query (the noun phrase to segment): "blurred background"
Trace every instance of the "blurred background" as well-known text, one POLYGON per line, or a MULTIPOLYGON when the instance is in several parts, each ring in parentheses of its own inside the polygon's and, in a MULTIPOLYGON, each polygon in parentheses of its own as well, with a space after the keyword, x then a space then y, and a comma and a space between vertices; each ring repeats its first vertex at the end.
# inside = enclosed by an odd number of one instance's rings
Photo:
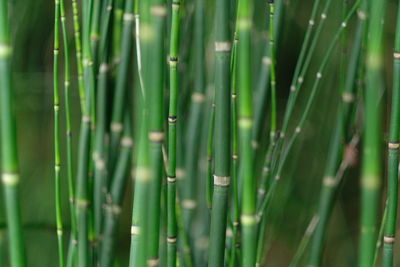
MULTIPOLYGON (((55 222, 53 169, 53 131, 52 66, 53 24, 54 2, 47 0, 10 0, 10 4, 13 50, 13 63, 14 83, 16 91, 18 140, 21 173, 22 177, 21 190, 22 213, 27 250, 28 266, 57 266, 57 249, 55 222)), ((338 72, 338 59, 339 47, 330 60, 328 68, 310 116, 303 133, 297 140, 271 204, 268 216, 270 220, 266 234, 267 266, 288 266, 296 251, 307 227, 317 209, 322 178, 339 99, 338 72)), ((324 255, 323 266, 356 266, 357 257, 359 220, 359 178, 360 158, 344 177, 344 182, 339 191, 329 226, 324 255)), ((285 8, 277 51, 277 72, 278 114, 282 115, 285 106, 294 69, 312 6, 313 0, 284 0, 285 8)), ((387 126, 387 113, 389 106, 392 71, 391 55, 394 37, 395 17, 398 1, 389 0, 385 23, 385 90, 381 93, 384 105, 385 124, 383 126, 386 138, 387 126)), ((267 1, 255 0, 253 36, 253 72, 255 78, 260 68, 263 43, 266 37, 267 1)), ((119 231, 117 266, 127 266, 130 237, 131 209, 131 183, 129 183, 125 198, 119 231)), ((341 1, 335 1, 328 15, 327 25, 311 64, 310 77, 319 65, 324 54, 340 23, 341 1)), ((208 14, 207 19, 207 47, 208 83, 212 88, 213 68, 213 18, 214 0, 205 0, 208 14)), ((76 69, 72 68, 72 90, 73 146, 76 152, 80 115, 76 78, 76 69)), ((293 127, 301 114, 308 96, 313 78, 307 78, 294 111, 293 127)), ((4 209, 0 208, 0 246, 6 249, 1 249, 0 265, 5 264, 7 256, 7 238, 4 229, 4 209)), ((64 172, 63 187, 65 234, 69 233, 69 224, 66 176, 64 172)), ((71 15, 71 2, 67 0, 66 5, 69 29, 72 35, 71 15)), ((62 142, 62 156, 65 163, 65 146, 62 142)), ((396 252, 395 263, 399 266, 400 258, 396 252)), ((350 41, 354 27, 350 27, 348 37, 350 41)), ((261 168, 263 158, 257 161, 257 168, 261 168)), ((264 130, 265 140, 268 140, 268 132, 264 130)), ((192 0, 186 0, 184 4, 191 5, 192 0)), ((384 190, 382 190, 382 207, 384 203, 384 190)), ((200 175, 204 172, 199 161, 200 175)), ((180 46, 184 49, 185 43, 183 38, 180 46)), ((0 197, 0 207, 4 205, 0 197)), ((65 123, 61 120, 62 130, 65 123)), ((75 66, 73 57, 71 66, 75 66)), ((396 251, 400 249, 397 242, 396 251)), ((351 5, 355 1, 348 0, 351 5)), ((74 46, 70 38, 72 50, 74 46)), ((386 154, 382 148, 382 155, 386 154)))

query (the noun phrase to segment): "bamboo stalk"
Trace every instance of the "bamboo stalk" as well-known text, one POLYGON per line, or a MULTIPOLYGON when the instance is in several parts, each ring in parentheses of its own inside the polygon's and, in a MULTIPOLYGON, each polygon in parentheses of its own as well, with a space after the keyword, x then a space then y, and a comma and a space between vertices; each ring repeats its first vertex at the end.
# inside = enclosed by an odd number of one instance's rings
POLYGON ((365 107, 365 119, 364 140, 362 170, 361 185, 361 220, 360 224, 361 232, 360 239, 359 266, 372 266, 377 235, 376 228, 379 200, 379 192, 381 181, 381 168, 380 147, 381 135, 380 128, 381 124, 379 98, 379 93, 382 83, 381 70, 383 66, 382 52, 383 46, 383 26, 382 22, 384 19, 386 1, 383 0, 371 1, 369 16, 370 15, 368 34, 370 37, 367 45, 365 107))
POLYGON ((255 191, 256 183, 253 166, 254 159, 253 150, 251 145, 253 121, 251 75, 251 47, 250 32, 252 23, 251 19, 252 7, 252 1, 248 0, 239 0, 238 5, 238 12, 237 27, 238 37, 240 41, 238 44, 238 91, 239 99, 238 120, 241 160, 243 175, 242 212, 241 218, 242 234, 242 266, 255 266, 256 262, 256 249, 257 245, 256 228, 256 193, 255 191))
POLYGON ((167 266, 174 267, 177 263, 177 232, 176 209, 176 157, 177 149, 176 145, 177 139, 176 131, 177 117, 177 110, 179 81, 178 78, 179 42, 180 14, 180 0, 171 1, 172 16, 171 20, 170 43, 169 65, 170 89, 169 109, 168 118, 168 166, 167 189, 167 266))
POLYGON ((224 264, 227 217, 228 191, 231 179, 230 175, 231 147, 231 112, 230 101, 231 97, 230 88, 230 58, 231 46, 229 30, 229 1, 223 0, 216 0, 216 12, 215 29, 216 33, 215 42, 215 54, 216 58, 215 67, 216 71, 215 76, 215 124, 219 126, 214 128, 215 148, 215 162, 211 217, 209 254, 209 266, 223 266, 224 264))
POLYGON ((0 128, 2 180, 5 200, 5 207, 7 219, 9 244, 10 264, 13 267, 17 267, 26 266, 25 251, 24 247, 23 234, 21 222, 21 215, 19 199, 19 185, 20 179, 18 171, 19 162, 18 161, 15 111, 15 105, 14 90, 12 84, 11 60, 12 54, 12 48, 10 42, 9 16, 8 9, 9 2, 6 0, 1 0, 0 3, 0 102, 0 128))
POLYGON ((65 263, 64 258, 63 231, 62 213, 61 200, 61 191, 60 176, 61 166, 60 143, 60 121, 60 113, 59 115, 60 108, 59 85, 58 86, 59 72, 59 39, 60 31, 59 27, 60 23, 60 1, 56 0, 54 7, 55 11, 54 24, 54 43, 53 74, 54 112, 54 157, 55 199, 56 223, 57 230, 58 252, 59 266, 64 266, 65 263))
POLYGON ((387 218, 384 233, 383 266, 386 267, 393 266, 393 253, 396 230, 396 226, 398 199, 398 172, 399 150, 399 142, 400 144, 399 135, 400 103, 400 78, 399 74, 400 70, 400 23, 400 7, 399 5, 397 14, 396 33, 393 58, 393 78, 392 101, 389 136, 388 151, 388 188, 387 192, 388 196, 387 209, 387 218))

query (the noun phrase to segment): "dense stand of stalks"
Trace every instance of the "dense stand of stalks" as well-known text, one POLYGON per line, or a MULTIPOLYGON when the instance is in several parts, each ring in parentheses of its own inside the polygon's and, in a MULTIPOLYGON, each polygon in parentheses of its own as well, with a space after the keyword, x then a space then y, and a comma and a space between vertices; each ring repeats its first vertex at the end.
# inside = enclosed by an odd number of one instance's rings
MULTIPOLYGON (((253 1, 153 0, 54 0, 53 67, 54 212, 59 266, 140 266, 288 266, 331 266, 326 257, 337 245, 330 235, 357 230, 358 243, 346 240, 353 248, 346 259, 336 259, 335 265, 375 266, 380 259, 385 267, 397 265, 394 248, 397 220, 400 112, 400 9, 398 5, 397 25, 387 25, 386 13, 389 0, 308 1, 282 0, 253 1), (349 192, 356 195, 358 216, 350 222, 344 215, 335 215, 336 208, 343 213, 343 196, 349 192), (385 64, 386 28, 395 32, 392 64, 385 64), (277 252, 290 239, 284 259, 276 258, 277 252), (384 137, 387 131, 387 171, 384 172, 384 137), (385 95, 391 96, 389 108, 383 109, 385 95), (333 218, 343 221, 343 226, 332 225, 333 218), (305 226, 304 233, 286 233, 305 226), (64 195, 68 195, 68 208, 63 207, 64 195), (357 159, 357 149, 362 151, 361 165, 357 159), (74 128, 79 119, 73 116, 76 108, 81 126, 74 128), (351 176, 359 176, 359 184, 352 182, 351 176), (393 75, 385 69, 393 64, 393 75), (125 222, 126 217, 131 218, 130 229, 125 222), (387 174, 387 183, 382 183, 383 173, 387 174), (299 211, 300 204, 311 208, 299 211), (386 200, 385 211, 379 208, 386 200), (74 102, 75 91, 80 100, 74 102), (65 128, 65 138, 60 134, 65 128), (393 88, 387 95, 386 88, 393 88)), ((15 92, 13 81, 12 54, 16 52, 11 37, 13 1, 0 0, 0 127, 1 165, 7 233, 7 242, 0 244, 0 265, 7 261, 1 258, 4 244, 8 244, 9 258, 6 266, 26 267, 25 247, 21 215, 19 185, 15 92)))

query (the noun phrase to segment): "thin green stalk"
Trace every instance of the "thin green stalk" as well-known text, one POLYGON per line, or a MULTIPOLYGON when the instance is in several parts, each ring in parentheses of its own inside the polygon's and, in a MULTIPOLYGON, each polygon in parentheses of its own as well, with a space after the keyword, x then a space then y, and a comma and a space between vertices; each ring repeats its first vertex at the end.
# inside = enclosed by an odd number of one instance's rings
MULTIPOLYGON (((106 104, 109 96, 109 81, 110 67, 108 63, 111 46, 110 38, 111 36, 111 12, 114 0, 109 0, 104 2, 105 8, 102 18, 101 28, 100 43, 98 48, 98 54, 100 66, 97 78, 97 95, 92 97, 96 99, 96 130, 94 134, 94 149, 93 158, 94 162, 93 201, 94 231, 96 242, 97 243, 101 241, 99 237, 101 234, 102 229, 103 207, 106 193, 108 189, 106 181, 107 179, 107 173, 110 171, 107 164, 108 162, 108 155, 106 150, 105 137, 107 130, 109 105, 106 104)), ((93 52, 93 42, 91 48, 93 52)))
POLYGON ((242 212, 241 218, 242 234, 242 266, 255 266, 256 262, 257 239, 256 234, 256 190, 256 181, 254 173, 254 159, 253 150, 251 145, 253 121, 252 98, 251 75, 251 28, 252 24, 251 17, 253 1, 248 0, 239 0, 238 5, 237 31, 240 42, 238 44, 238 88, 239 102, 238 119, 240 146, 241 160, 243 175, 242 212))
POLYGON ((399 151, 400 141, 399 139, 400 103, 400 33, 400 6, 398 7, 397 18, 396 33, 393 58, 394 58, 393 73, 392 105, 391 112, 388 151, 388 184, 387 195, 388 199, 387 210, 387 218, 385 226, 384 235, 383 264, 384 267, 393 266, 393 249, 395 240, 398 198, 398 173, 399 151))
POLYGON ((133 36, 132 32, 133 30, 134 14, 133 16, 134 8, 134 0, 127 0, 125 3, 125 8, 123 18, 123 22, 122 37, 120 45, 120 58, 117 70, 116 85, 113 100, 113 106, 111 124, 111 132, 110 155, 110 168, 112 171, 118 152, 118 145, 120 141, 123 128, 123 115, 124 107, 126 103, 127 91, 128 74, 131 58, 133 36))
POLYGON ((176 0, 171 3, 172 12, 170 38, 169 72, 170 92, 168 122, 168 166, 167 189, 167 250, 167 266, 173 267, 176 266, 177 258, 177 232, 176 209, 176 157, 177 149, 176 145, 177 139, 176 131, 177 117, 178 89, 179 86, 178 75, 179 33, 180 23, 180 0, 176 0))
MULTIPOLYGON (((384 233, 385 227, 387 223, 388 204, 388 201, 386 201, 382 217, 381 223, 379 229, 378 237, 376 243, 374 255, 373 264, 374 267, 376 266, 377 261, 379 253, 380 250, 382 246, 382 242, 384 237, 384 233)), ((382 256, 385 257, 385 255, 382 256)))
POLYGON ((10 263, 11 267, 17 267, 26 266, 25 252, 23 240, 23 234, 21 222, 21 215, 19 199, 19 186, 18 161, 17 144, 15 110, 14 90, 12 84, 11 64, 12 50, 10 42, 9 16, 8 9, 9 1, 5 0, 0 0, 0 102, 0 128, 2 181, 4 193, 8 235, 9 241, 10 263))
POLYGON ((80 135, 78 154, 78 163, 76 191, 77 200, 76 201, 78 232, 78 266, 81 267, 88 266, 90 261, 89 248, 89 203, 89 196, 90 188, 89 181, 90 159, 91 131, 92 120, 93 118, 92 95, 94 98, 94 84, 93 63, 91 55, 90 36, 89 32, 90 26, 90 21, 92 6, 92 0, 91 0, 83 4, 83 26, 83 70, 85 86, 85 107, 82 113, 80 135))
POLYGON ((72 156, 72 128, 71 123, 70 100, 70 51, 68 43, 68 36, 66 19, 65 8, 65 4, 64 0, 60 0, 60 7, 61 23, 63 39, 64 57, 64 87, 65 109, 66 133, 67 159, 67 166, 68 188, 69 204, 71 220, 71 229, 70 248, 68 253, 67 262, 67 266, 71 266, 73 260, 76 249, 77 228, 76 224, 75 201, 75 195, 73 175, 72 156))
MULTIPOLYGON (((194 10, 193 29, 194 33, 193 40, 193 54, 194 88, 191 92, 191 98, 189 102, 189 113, 186 127, 184 157, 185 155, 184 166, 185 174, 183 179, 181 195, 182 216, 183 216, 185 235, 188 237, 191 248, 194 247, 193 241, 194 237, 192 229, 193 225, 193 219, 195 216, 195 212, 198 207, 196 192, 199 161, 201 133, 203 126, 202 118, 204 117, 204 107, 206 98, 205 93, 206 86, 205 49, 205 27, 206 5, 203 0, 195 0, 194 5, 194 10)), ((182 27, 182 36, 186 36, 188 29, 191 25, 190 20, 186 28, 182 27)), ((180 51, 180 58, 185 60, 185 51, 180 51)), ((182 88, 186 88, 185 83, 184 75, 181 80, 182 88)), ((185 41, 186 47, 191 41, 190 39, 185 41)))
POLYGON ((100 265, 105 267, 113 265, 115 250, 115 244, 117 237, 117 227, 118 219, 122 209, 121 207, 128 176, 127 174, 130 165, 131 157, 130 157, 132 148, 131 127, 131 117, 126 113, 124 120, 124 132, 120 144, 121 148, 116 167, 114 171, 109 197, 107 200, 105 211, 105 218, 103 234, 103 238, 101 246, 100 259, 100 265))
POLYGON ((216 0, 216 10, 215 29, 216 33, 215 42, 215 53, 216 57, 215 68, 216 71, 215 76, 215 124, 218 126, 214 128, 215 148, 215 161, 213 194, 211 216, 209 256, 209 266, 223 266, 224 264, 227 217, 228 191, 231 179, 230 175, 231 147, 231 127, 230 86, 230 58, 231 46, 229 30, 229 1, 225 0, 216 0))
POLYGON ((81 29, 79 19, 79 10, 77 2, 77 0, 71 0, 72 4, 73 16, 73 22, 74 36, 76 56, 77 66, 78 80, 78 84, 80 101, 81 113, 84 114, 86 113, 85 109, 86 107, 85 102, 86 104, 86 95, 83 78, 83 65, 82 54, 81 33, 81 29))
POLYGON ((211 117, 209 125, 208 139, 207 144, 207 173, 206 192, 206 196, 207 206, 210 211, 212 208, 213 183, 213 156, 214 138, 215 116, 215 103, 212 103, 211 108, 211 117))
POLYGON ((145 74, 144 86, 148 91, 148 97, 146 97, 146 105, 148 108, 148 116, 144 119, 148 120, 148 134, 150 150, 150 163, 151 175, 149 183, 148 203, 149 201, 147 244, 146 252, 147 264, 150 266, 157 266, 159 262, 159 249, 161 202, 161 190, 162 178, 164 175, 164 171, 162 149, 162 144, 164 140, 164 131, 163 127, 164 119, 164 109, 163 105, 164 97, 164 65, 165 61, 164 48, 164 30, 166 13, 166 8, 164 4, 164 0, 151 0, 147 9, 144 12, 141 25, 142 29, 141 34, 142 48, 146 50, 146 55, 144 63, 146 69, 145 74))
POLYGON ((367 46, 365 105, 365 117, 364 140, 362 169, 361 186, 361 219, 360 226, 361 232, 360 236, 359 265, 360 267, 372 266, 377 235, 376 228, 379 200, 379 195, 381 180, 381 162, 380 151, 381 133, 380 129, 381 124, 379 98, 380 90, 382 86, 382 80, 381 73, 383 66, 383 58, 382 54, 383 46, 383 24, 386 0, 375 0, 371 1, 369 16, 370 14, 370 20, 368 32, 369 38, 367 46))
POLYGON ((240 218, 239 201, 238 178, 239 153, 238 146, 238 136, 237 113, 237 88, 236 84, 237 70, 237 46, 238 40, 235 35, 232 56, 232 67, 231 88, 231 109, 232 141, 232 198, 233 202, 231 212, 232 210, 232 224, 233 228, 232 243, 231 251, 229 257, 229 267, 235 267, 239 260, 238 256, 240 243, 239 240, 240 218))
POLYGON ((269 40, 270 46, 269 44, 270 54, 270 75, 271 97, 271 122, 270 133, 271 143, 275 138, 277 126, 276 109, 277 109, 276 104, 276 76, 275 71, 276 73, 275 66, 276 59, 275 48, 275 37, 274 30, 275 26, 274 21, 274 17, 275 7, 274 0, 268 0, 269 6, 269 40))
POLYGON ((60 136, 59 132, 60 128, 59 117, 60 104, 59 89, 58 81, 59 77, 59 39, 60 31, 59 27, 60 23, 60 0, 55 0, 55 4, 54 33, 54 43, 53 74, 53 82, 54 104, 54 149, 55 193, 55 200, 56 220, 57 234, 59 261, 59 266, 64 266, 65 263, 64 258, 63 231, 62 215, 61 198, 61 191, 60 176, 61 166, 60 143, 60 136))

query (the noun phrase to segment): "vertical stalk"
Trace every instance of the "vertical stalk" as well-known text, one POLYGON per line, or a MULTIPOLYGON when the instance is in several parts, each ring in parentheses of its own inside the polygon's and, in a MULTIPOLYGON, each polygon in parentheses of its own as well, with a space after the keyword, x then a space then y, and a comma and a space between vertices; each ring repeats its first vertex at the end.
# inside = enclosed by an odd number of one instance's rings
POLYGON ((67 266, 71 266, 73 257, 75 254, 76 242, 77 234, 75 206, 75 194, 73 177, 72 154, 72 129, 71 124, 70 101, 70 61, 69 54, 70 56, 70 51, 68 43, 68 35, 66 21, 65 8, 65 4, 64 0, 60 0, 60 9, 62 32, 63 37, 64 59, 64 84, 65 110, 66 132, 67 160, 67 172, 69 204, 71 221, 71 230, 70 249, 69 254, 67 260, 67 266))
POLYGON ((60 0, 55 0, 55 7, 54 30, 54 43, 53 74, 54 112, 54 149, 55 193, 55 200, 56 220, 57 234, 59 261, 59 266, 64 266, 64 256, 63 233, 62 219, 61 196, 61 192, 60 175, 61 167, 60 144, 60 136, 59 132, 60 128, 59 115, 60 106, 59 87, 58 83, 59 73, 59 36, 60 31, 59 27, 60 21, 60 0))
POLYGON ((215 159, 214 180, 211 217, 209 254, 209 266, 223 266, 224 264, 227 215, 228 191, 230 183, 231 135, 230 94, 230 56, 231 46, 229 30, 229 9, 230 3, 226 0, 216 0, 216 7, 215 30, 216 31, 215 44, 215 54, 216 58, 215 67, 215 125, 218 126, 214 128, 215 144, 215 159))
POLYGON ((386 0, 375 0, 370 2, 371 4, 369 13, 370 17, 369 29, 368 33, 369 37, 367 48, 366 73, 365 110, 365 119, 363 157, 362 167, 361 188, 362 192, 361 201, 361 226, 359 266, 372 266, 377 235, 376 228, 379 200, 379 191, 381 180, 381 162, 380 153, 381 131, 381 123, 379 101, 380 89, 382 85, 381 69, 383 68, 383 59, 382 55, 383 43, 383 22, 384 19, 386 0))
POLYGON ((398 199, 398 173, 399 151, 399 136, 400 104, 400 29, 400 7, 399 5, 397 15, 396 34, 394 47, 393 78, 392 101, 390 124, 388 150, 388 188, 387 192, 388 196, 387 209, 387 218, 384 233, 383 266, 386 267, 393 266, 393 249, 395 240, 398 199))
POLYGON ((176 160, 177 146, 176 148, 177 136, 176 130, 177 116, 178 90, 179 85, 178 82, 178 59, 179 45, 180 11, 180 0, 171 1, 172 8, 172 12, 170 38, 169 73, 170 91, 168 123, 168 166, 167 189, 167 266, 173 267, 176 266, 177 248, 177 232, 176 209, 176 160))
POLYGON ((2 180, 5 200, 5 207, 6 211, 8 236, 10 249, 10 261, 12 267, 19 267, 26 266, 25 251, 23 241, 23 234, 21 220, 21 215, 19 199, 19 182, 17 144, 15 110, 12 82, 11 62, 12 50, 10 43, 9 15, 8 10, 9 1, 5 0, 0 0, 0 102, 0 129, 2 180))
POLYGON ((164 166, 163 167, 162 145, 164 138, 164 131, 163 127, 164 117, 164 109, 163 105, 164 97, 164 65, 165 61, 164 52, 164 28, 166 13, 166 8, 164 4, 164 0, 151 0, 149 4, 149 10, 145 10, 146 16, 142 16, 143 20, 141 25, 142 29, 142 47, 146 47, 146 56, 145 87, 149 95, 146 94, 146 105, 148 108, 148 116, 144 119, 148 120, 148 134, 150 150, 150 165, 151 173, 148 198, 149 203, 148 222, 147 250, 146 254, 148 266, 157 266, 159 263, 159 254, 160 218, 161 188, 164 166))
POLYGON ((239 122, 238 120, 241 160, 243 175, 242 212, 241 218, 242 232, 242 266, 255 266, 256 260, 256 249, 257 245, 256 228, 256 182, 254 174, 254 159, 253 150, 251 145, 253 121, 252 98, 251 75, 251 29, 252 23, 251 19, 252 7, 252 0, 239 0, 238 7, 238 16, 237 27, 239 40, 238 47, 238 70, 239 118, 239 122))
POLYGON ((271 96, 271 119, 270 138, 272 143, 275 137, 277 127, 276 108, 276 83, 275 64, 276 60, 275 55, 275 35, 274 30, 275 26, 274 21, 274 17, 275 7, 274 0, 268 0, 269 6, 269 38, 270 60, 270 74, 271 96))

